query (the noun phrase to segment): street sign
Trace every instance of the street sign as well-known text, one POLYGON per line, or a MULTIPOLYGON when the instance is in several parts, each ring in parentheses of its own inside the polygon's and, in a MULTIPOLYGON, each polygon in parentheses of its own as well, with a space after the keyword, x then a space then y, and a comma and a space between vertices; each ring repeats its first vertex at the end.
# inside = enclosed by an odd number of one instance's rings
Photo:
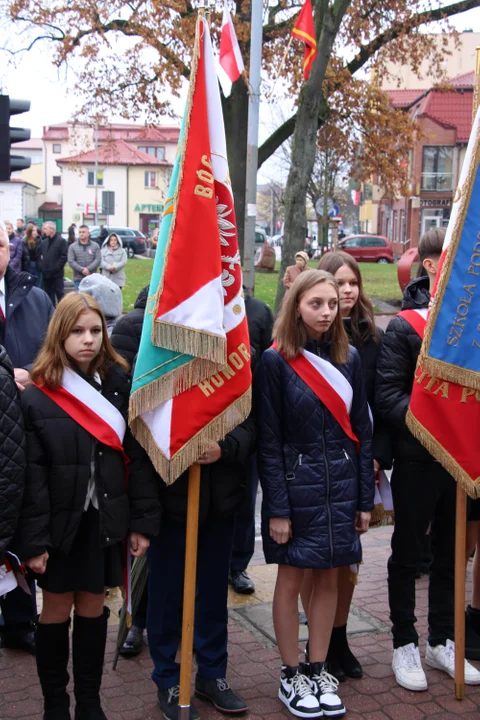
MULTIPOLYGON (((318 216, 322 217, 324 212, 324 197, 320 196, 315 204, 315 210, 318 216)), ((329 198, 327 201, 327 213, 332 216, 336 214, 333 211, 335 207, 333 201, 329 198)))
POLYGON ((329 217, 337 217, 340 213, 340 209, 338 205, 337 204, 333 204, 333 206, 331 210, 329 208, 329 217))

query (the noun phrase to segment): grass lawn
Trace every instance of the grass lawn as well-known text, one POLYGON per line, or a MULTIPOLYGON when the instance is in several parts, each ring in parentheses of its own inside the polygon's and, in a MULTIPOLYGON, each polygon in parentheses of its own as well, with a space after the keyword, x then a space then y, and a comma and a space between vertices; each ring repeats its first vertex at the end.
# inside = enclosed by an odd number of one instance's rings
MULTIPOLYGON (((371 298, 388 301, 394 299, 400 299, 402 295, 397 280, 397 267, 394 263, 386 265, 371 263, 361 263, 360 265, 366 291, 371 298)), ((128 260, 125 268, 127 281, 123 293, 124 300, 123 307, 125 312, 133 309, 135 300, 140 290, 149 284, 153 263, 152 259, 139 260, 135 258, 128 260)), ((278 270, 281 263, 277 262, 276 267, 277 272, 269 273, 256 273, 255 280, 255 296, 267 303, 272 309, 274 305, 277 285, 279 276, 278 270)), ((73 278, 72 272, 68 264, 65 268, 65 275, 71 279, 73 278)), ((309 266, 315 268, 316 262, 310 262, 309 266)))

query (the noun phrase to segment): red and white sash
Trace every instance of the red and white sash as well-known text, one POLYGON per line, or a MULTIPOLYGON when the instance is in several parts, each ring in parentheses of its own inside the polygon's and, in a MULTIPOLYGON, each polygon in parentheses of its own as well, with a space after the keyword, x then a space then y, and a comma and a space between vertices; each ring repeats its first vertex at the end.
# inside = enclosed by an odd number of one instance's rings
MULTIPOLYGON (((360 443, 351 426, 350 417, 353 395, 353 389, 346 377, 329 362, 302 348, 294 359, 288 359, 282 355, 285 360, 314 393, 331 413, 347 436, 355 443, 358 452, 360 443)), ((277 350, 275 342, 273 346, 277 350)))
POLYGON ((414 330, 420 337, 423 341, 427 322, 428 314, 428 309, 411 309, 403 310, 397 315, 403 318, 414 330))
MULTIPOLYGON (((128 472, 127 465, 129 460, 123 449, 123 441, 126 429, 126 423, 121 413, 98 391, 71 369, 65 368, 63 374, 62 385, 53 390, 41 384, 34 383, 39 389, 51 399, 74 420, 97 440, 102 443, 121 453, 124 461, 126 482, 128 481, 128 472)), ((131 613, 130 574, 130 553, 128 549, 127 554, 124 579, 126 595, 127 610, 131 613)))

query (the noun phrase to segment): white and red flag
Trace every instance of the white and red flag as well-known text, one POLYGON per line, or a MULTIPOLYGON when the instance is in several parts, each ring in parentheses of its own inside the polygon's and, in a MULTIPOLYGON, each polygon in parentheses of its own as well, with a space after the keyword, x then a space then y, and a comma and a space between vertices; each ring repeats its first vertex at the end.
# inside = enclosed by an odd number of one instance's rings
POLYGON ((227 98, 231 92, 231 87, 232 83, 239 79, 244 70, 244 65, 241 53, 232 19, 228 6, 227 0, 224 0, 224 4, 220 42, 219 61, 220 68, 224 71, 224 76, 220 71, 219 76, 224 94, 227 98))
POLYGON ((409 428, 429 451, 463 487, 471 497, 480 497, 480 261, 480 111, 478 109, 473 127, 452 209, 443 249, 438 282, 434 293, 416 373, 407 420, 409 428))
POLYGON ((189 92, 177 154, 161 226, 130 399, 130 425, 134 434, 146 450, 163 480, 169 484, 198 459, 210 441, 219 441, 249 415, 251 403, 250 347, 242 288, 242 277, 233 202, 227 158, 225 132, 214 57, 207 22, 199 16, 189 92))

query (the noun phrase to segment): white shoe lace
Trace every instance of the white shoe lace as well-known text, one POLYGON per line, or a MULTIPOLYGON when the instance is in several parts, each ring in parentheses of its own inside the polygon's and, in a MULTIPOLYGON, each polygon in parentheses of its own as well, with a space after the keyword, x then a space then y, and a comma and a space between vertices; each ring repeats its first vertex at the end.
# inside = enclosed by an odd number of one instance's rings
POLYGON ((330 674, 323 668, 320 675, 314 675, 312 678, 317 685, 319 689, 322 694, 329 693, 336 693, 338 689, 339 683, 336 677, 330 674))
POLYGON ((297 672, 295 676, 293 677, 292 682, 293 689, 295 694, 301 698, 305 697, 312 694, 312 688, 306 676, 298 672, 297 672))
POLYGON ((218 689, 223 692, 223 691, 230 690, 230 688, 229 684, 227 680, 223 678, 220 678, 216 680, 218 689))
POLYGON ((418 650, 415 646, 410 645, 402 648, 402 663, 405 667, 407 669, 422 670, 421 666, 418 650))
POLYGON ((447 640, 446 643, 444 652, 446 660, 449 666, 454 667, 455 663, 455 644, 451 640, 447 640))
POLYGON ((178 701, 179 695, 179 685, 176 685, 169 688, 168 689, 168 698, 167 703, 170 704, 173 702, 178 701))

